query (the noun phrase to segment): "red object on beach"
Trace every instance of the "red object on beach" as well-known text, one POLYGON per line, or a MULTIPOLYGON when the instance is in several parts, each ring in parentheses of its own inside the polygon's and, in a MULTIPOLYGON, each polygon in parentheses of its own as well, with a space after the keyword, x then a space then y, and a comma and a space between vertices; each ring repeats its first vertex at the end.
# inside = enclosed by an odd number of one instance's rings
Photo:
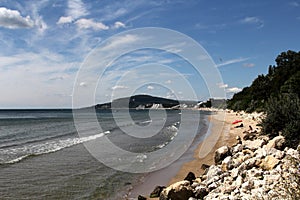
POLYGON ((232 122, 232 124, 236 124, 237 123, 242 122, 242 120, 234 120, 236 121, 232 122))

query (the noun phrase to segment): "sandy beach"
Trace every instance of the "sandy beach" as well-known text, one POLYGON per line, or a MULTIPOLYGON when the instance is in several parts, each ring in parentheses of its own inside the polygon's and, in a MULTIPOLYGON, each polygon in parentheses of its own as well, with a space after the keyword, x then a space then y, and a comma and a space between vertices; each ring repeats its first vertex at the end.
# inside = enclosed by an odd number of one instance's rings
POLYGON ((258 128, 257 123, 254 116, 249 114, 232 112, 219 110, 215 114, 210 116, 210 132, 207 137, 204 141, 200 143, 198 147, 194 153, 194 160, 191 161, 184 164, 183 165, 175 177, 170 180, 168 185, 183 180, 189 172, 193 172, 197 176, 201 175, 205 170, 200 168, 203 164, 210 165, 214 164, 214 154, 217 149, 222 146, 227 145, 233 145, 236 141, 236 137, 238 136, 242 137, 244 131, 249 130, 249 125, 254 129, 258 128), (243 121, 237 124, 231 124, 236 120, 241 120, 243 121), (234 128, 242 123, 244 127, 234 128))
MULTIPOLYGON (((160 171, 154 174, 147 178, 147 185, 153 185, 152 189, 149 187, 143 188, 145 187, 140 186, 134 189, 134 193, 132 195, 136 196, 140 192, 139 194, 149 197, 148 195, 151 193, 155 186, 159 185, 163 185, 167 186, 176 182, 183 180, 189 172, 193 172, 197 177, 204 173, 204 169, 200 168, 203 164, 210 165, 214 164, 214 156, 215 150, 222 146, 227 145, 233 145, 236 141, 236 137, 238 136, 242 137, 244 131, 249 130, 250 125, 253 129, 257 129, 257 116, 259 115, 254 114, 238 113, 230 111, 216 110, 209 118, 209 127, 207 135, 205 139, 198 144, 194 151, 194 159, 184 163, 181 163, 181 166, 173 166, 171 169, 174 171, 168 174, 176 174, 172 177, 164 177, 167 179, 164 180, 160 177, 165 173, 160 171), (242 120, 242 122, 235 124, 231 124, 236 120, 242 120), (235 128, 242 123, 243 127, 235 128), (173 172, 177 170, 177 174, 173 172), (137 190, 142 189, 141 192, 137 190)), ((154 200, 159 198, 150 198, 154 200)))

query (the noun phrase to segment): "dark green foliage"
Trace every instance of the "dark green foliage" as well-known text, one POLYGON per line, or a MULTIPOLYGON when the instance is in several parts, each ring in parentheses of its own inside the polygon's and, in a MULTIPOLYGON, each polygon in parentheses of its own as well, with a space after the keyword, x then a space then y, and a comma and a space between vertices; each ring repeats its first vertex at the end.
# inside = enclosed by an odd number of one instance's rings
POLYGON ((228 108, 232 109, 236 111, 243 110, 247 112, 262 111, 266 113, 266 117, 262 122, 263 133, 273 137, 277 136, 280 133, 285 136, 288 146, 295 147, 299 144, 300 138, 300 59, 300 52, 287 51, 280 54, 276 59, 276 66, 269 66, 268 73, 267 75, 260 75, 255 79, 250 87, 246 87, 240 92, 234 95, 232 99, 228 101, 228 108))
POLYGON ((246 87, 240 92, 234 95, 232 99, 228 101, 228 108, 236 111, 243 110, 249 112, 257 111, 261 111, 265 110, 265 105, 268 99, 272 96, 277 96, 281 93, 297 93, 299 98, 300 74, 300 52, 288 51, 282 53, 276 58, 276 62, 277 66, 269 66, 268 73, 267 75, 260 75, 255 79, 250 87, 246 87))
POLYGON ((262 122, 262 129, 263 133, 268 135, 271 137, 275 137, 281 132, 286 139, 288 146, 293 147, 297 147, 300 140, 300 100, 296 94, 283 94, 278 97, 271 97, 267 103, 266 110, 266 116, 262 122))

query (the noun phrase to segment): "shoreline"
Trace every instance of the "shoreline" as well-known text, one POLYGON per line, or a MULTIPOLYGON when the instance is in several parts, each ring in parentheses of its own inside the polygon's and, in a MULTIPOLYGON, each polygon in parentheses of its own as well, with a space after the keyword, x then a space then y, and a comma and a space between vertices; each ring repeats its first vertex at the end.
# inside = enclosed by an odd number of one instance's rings
POLYGON ((161 179, 162 175, 159 171, 149 175, 151 182, 148 182, 148 180, 144 179, 144 183, 147 182, 147 184, 152 185, 152 188, 148 188, 143 190, 138 190, 142 188, 141 185, 133 188, 133 193, 131 194, 129 199, 137 199, 138 195, 141 195, 153 200, 156 200, 160 198, 149 198, 150 193, 153 191, 156 186, 168 186, 174 183, 181 181, 186 177, 189 172, 193 172, 197 177, 203 174, 205 170, 200 167, 204 164, 207 165, 214 165, 214 154, 217 149, 225 145, 230 146, 236 143, 236 137, 238 136, 242 137, 244 131, 249 129, 249 125, 255 129, 258 129, 257 124, 256 117, 250 114, 242 113, 238 113, 230 111, 216 110, 212 110, 212 114, 208 118, 208 128, 207 133, 203 136, 207 138, 198 141, 195 146, 193 153, 193 158, 184 162, 175 163, 176 166, 171 167, 172 172, 168 171, 167 173, 172 174, 176 174, 169 178, 169 180, 161 179), (244 126, 239 128, 235 128, 236 125, 232 125, 233 120, 234 121, 238 119, 242 119, 244 126), (176 173, 173 172, 177 169, 176 173))
POLYGON ((214 155, 216 150, 224 145, 231 146, 237 142, 236 137, 238 136, 242 138, 244 131, 249 130, 250 125, 254 130, 258 128, 256 119, 260 115, 254 116, 251 114, 247 114, 243 112, 239 113, 231 111, 216 110, 215 114, 211 115, 209 120, 210 132, 207 138, 204 139, 198 146, 194 154, 194 160, 183 164, 183 165, 176 175, 169 181, 168 185, 181 181, 186 177, 189 172, 193 172, 197 177, 203 174, 205 170, 200 167, 204 164, 207 165, 214 165, 214 155), (241 119, 244 127, 237 128, 231 123, 236 120, 241 119))

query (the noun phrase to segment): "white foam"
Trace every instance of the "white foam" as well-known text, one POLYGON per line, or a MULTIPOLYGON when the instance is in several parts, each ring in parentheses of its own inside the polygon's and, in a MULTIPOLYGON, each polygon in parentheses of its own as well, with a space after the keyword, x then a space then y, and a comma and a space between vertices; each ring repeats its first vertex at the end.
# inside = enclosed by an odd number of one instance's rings
POLYGON ((60 150, 66 148, 79 144, 93 140, 102 137, 106 134, 110 134, 110 131, 106 131, 106 132, 98 134, 80 138, 70 138, 52 141, 48 141, 44 143, 38 144, 27 145, 27 146, 10 149, 3 150, 2 153, 5 154, 13 156, 17 154, 22 155, 18 157, 5 162, 5 163, 10 164, 18 162, 32 155, 39 155, 43 154, 52 153, 60 150))

